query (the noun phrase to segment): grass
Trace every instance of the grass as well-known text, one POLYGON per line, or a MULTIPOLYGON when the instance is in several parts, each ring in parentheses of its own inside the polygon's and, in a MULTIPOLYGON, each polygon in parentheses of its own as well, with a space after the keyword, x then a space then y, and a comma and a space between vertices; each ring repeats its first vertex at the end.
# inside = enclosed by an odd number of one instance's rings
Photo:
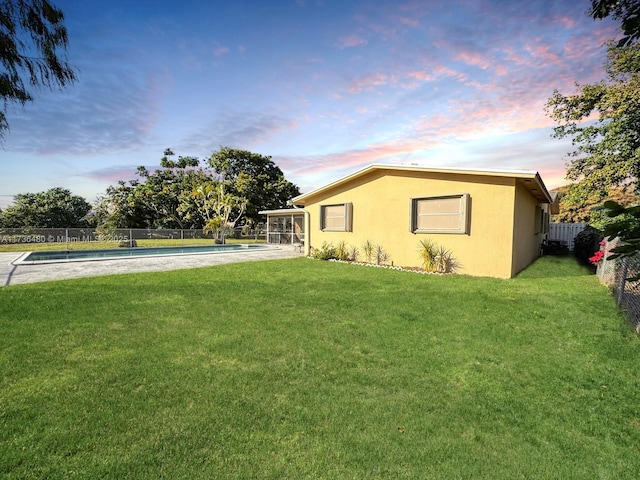
MULTIPOLYGON (((68 249, 74 250, 112 249, 119 248, 119 242, 107 241, 85 242, 75 241, 70 243, 59 242, 37 243, 5 244, 0 244, 0 252, 50 251, 63 251, 68 249)), ((136 239, 136 243, 138 247, 160 247, 183 246, 212 245, 215 241, 211 239, 186 239, 136 239)), ((238 243, 265 243, 265 239, 242 238, 244 239, 227 238, 224 242, 229 244, 238 243)))
POLYGON ((0 289, 0 477, 5 478, 65 478, 392 479, 552 479, 636 479, 639 471, 640 413, 638 409, 640 342, 617 312, 609 292, 570 258, 544 257, 514 280, 424 275, 304 259, 238 264, 183 271, 128 275, 13 286, 0 289))

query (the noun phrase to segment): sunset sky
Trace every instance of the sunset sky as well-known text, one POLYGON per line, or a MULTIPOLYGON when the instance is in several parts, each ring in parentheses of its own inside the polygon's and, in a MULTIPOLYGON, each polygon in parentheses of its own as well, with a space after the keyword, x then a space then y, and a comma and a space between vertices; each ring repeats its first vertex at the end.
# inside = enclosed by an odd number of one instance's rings
POLYGON ((68 62, 78 70, 78 83, 63 91, 41 91, 25 108, 9 107, 10 128, 0 149, 0 208, 10 204, 14 195, 64 187, 92 202, 111 185, 136 178, 136 166, 157 167, 166 147, 178 155, 205 158, 223 145, 271 156, 288 179, 307 192, 372 163, 409 164, 443 167, 519 169, 538 170, 549 189, 563 185, 566 157, 572 143, 551 138, 553 123, 543 108, 555 88, 566 94, 575 92, 576 86, 604 79, 605 41, 619 35, 614 21, 595 21, 587 15, 590 0, 518 1, 478 0, 429 1, 283 0, 172 1, 150 0, 52 0, 64 13, 69 35, 68 62))

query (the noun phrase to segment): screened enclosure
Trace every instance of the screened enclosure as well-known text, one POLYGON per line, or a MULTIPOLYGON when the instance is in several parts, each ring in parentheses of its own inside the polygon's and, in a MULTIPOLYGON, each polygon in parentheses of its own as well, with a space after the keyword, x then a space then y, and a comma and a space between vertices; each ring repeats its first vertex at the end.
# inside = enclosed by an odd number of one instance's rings
POLYGON ((267 215, 267 243, 274 244, 304 244, 304 212, 299 209, 284 209, 280 210, 262 211, 258 213, 267 215))

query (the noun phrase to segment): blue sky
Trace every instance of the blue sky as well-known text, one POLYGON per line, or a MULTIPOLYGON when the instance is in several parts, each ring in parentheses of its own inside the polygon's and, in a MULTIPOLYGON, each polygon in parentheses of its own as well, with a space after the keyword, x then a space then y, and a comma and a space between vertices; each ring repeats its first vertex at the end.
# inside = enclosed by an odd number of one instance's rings
POLYGON ((158 167, 165 148, 171 147, 177 155, 205 158, 224 145, 271 156, 288 178, 306 192, 372 163, 411 164, 472 168, 526 169, 539 171, 550 189, 564 184, 566 153, 571 150, 570 142, 551 138, 553 124, 543 109, 554 88, 566 94, 575 92, 575 85, 603 80, 604 42, 619 33, 612 21, 594 21, 586 14, 590 0, 525 1, 471 0, 430 1, 282 0, 173 1, 145 0, 53 0, 63 10, 69 34, 68 62, 78 70, 78 83, 62 92, 41 91, 25 108, 9 107, 10 129, 0 150, 0 208, 11 203, 13 195, 63 186, 92 202, 118 181, 135 179, 136 166, 158 167))

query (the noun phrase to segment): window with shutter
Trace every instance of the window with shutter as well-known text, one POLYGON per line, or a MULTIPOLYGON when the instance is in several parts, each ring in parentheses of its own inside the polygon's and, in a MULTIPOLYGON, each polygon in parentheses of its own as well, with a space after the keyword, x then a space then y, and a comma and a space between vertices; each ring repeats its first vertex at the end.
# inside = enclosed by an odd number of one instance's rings
POLYGON ((324 231, 352 231, 352 203, 342 203, 344 204, 324 205, 321 206, 321 223, 320 228, 324 231))
POLYGON ((444 233, 467 234, 469 230, 469 194, 457 194, 453 195, 413 198, 411 201, 411 231, 414 233, 444 233))

